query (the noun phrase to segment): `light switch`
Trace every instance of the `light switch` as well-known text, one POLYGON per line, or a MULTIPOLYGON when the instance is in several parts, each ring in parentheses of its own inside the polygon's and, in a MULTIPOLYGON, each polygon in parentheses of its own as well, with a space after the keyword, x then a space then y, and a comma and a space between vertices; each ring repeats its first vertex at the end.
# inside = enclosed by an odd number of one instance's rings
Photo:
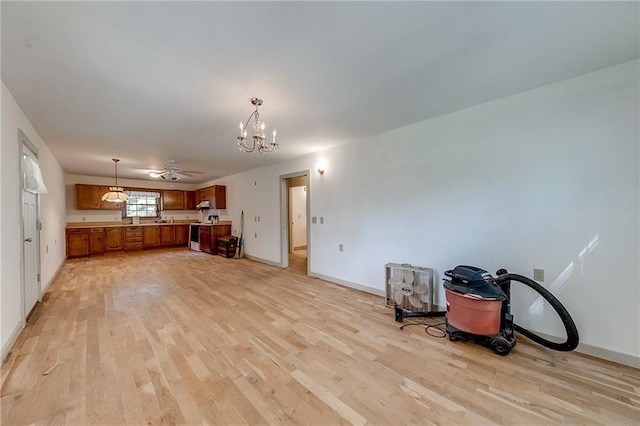
POLYGON ((312 217, 312 224, 316 224, 317 223, 317 219, 316 217, 312 217))

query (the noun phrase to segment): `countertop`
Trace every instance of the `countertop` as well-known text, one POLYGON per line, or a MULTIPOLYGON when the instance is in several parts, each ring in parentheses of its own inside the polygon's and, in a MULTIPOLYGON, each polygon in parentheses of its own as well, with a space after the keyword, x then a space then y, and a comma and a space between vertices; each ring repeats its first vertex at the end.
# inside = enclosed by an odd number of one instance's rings
POLYGON ((67 223, 66 227, 67 229, 90 228, 99 228, 122 227, 152 226, 174 226, 196 224, 207 226, 213 226, 230 225, 233 223, 230 221, 221 221, 217 224, 209 224, 203 223, 185 222, 163 223, 148 223, 132 224, 128 224, 109 222, 96 222, 88 223, 84 222, 76 223, 67 223))

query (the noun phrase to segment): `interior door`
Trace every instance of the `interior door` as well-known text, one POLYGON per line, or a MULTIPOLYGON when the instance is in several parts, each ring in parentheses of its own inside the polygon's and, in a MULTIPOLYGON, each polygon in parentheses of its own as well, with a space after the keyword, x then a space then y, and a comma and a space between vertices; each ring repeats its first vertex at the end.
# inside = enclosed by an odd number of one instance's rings
POLYGON ((39 298, 40 288, 39 289, 38 252, 39 248, 37 214, 37 195, 23 191, 23 237, 24 271, 23 271, 25 290, 25 315, 27 315, 35 305, 39 298))

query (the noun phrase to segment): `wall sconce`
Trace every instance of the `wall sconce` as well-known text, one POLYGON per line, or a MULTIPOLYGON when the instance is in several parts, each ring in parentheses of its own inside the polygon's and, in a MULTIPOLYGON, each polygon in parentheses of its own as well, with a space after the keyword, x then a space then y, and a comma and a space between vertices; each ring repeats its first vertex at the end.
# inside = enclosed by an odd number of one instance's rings
POLYGON ((322 175, 323 174, 324 174, 326 168, 326 164, 325 161, 320 161, 318 164, 317 172, 322 175))

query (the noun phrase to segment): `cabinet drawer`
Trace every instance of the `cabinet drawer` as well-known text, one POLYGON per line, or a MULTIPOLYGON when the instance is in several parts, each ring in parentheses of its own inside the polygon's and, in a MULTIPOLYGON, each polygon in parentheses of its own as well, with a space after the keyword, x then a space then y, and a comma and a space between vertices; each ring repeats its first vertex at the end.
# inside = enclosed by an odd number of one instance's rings
POLYGON ((103 229, 101 228, 91 228, 90 231, 90 233, 94 234, 95 233, 102 233, 103 231, 103 229))
POLYGON ((132 250, 143 249, 143 245, 142 241, 137 242, 133 242, 125 241, 124 245, 124 249, 127 250, 132 250))
POLYGON ((89 232, 87 228, 78 228, 76 229, 68 229, 65 231, 69 234, 85 234, 89 232))
POLYGON ((125 237, 125 244, 128 243, 133 243, 138 242, 142 243, 143 239, 142 240, 142 236, 136 236, 132 237, 129 236, 125 237))

